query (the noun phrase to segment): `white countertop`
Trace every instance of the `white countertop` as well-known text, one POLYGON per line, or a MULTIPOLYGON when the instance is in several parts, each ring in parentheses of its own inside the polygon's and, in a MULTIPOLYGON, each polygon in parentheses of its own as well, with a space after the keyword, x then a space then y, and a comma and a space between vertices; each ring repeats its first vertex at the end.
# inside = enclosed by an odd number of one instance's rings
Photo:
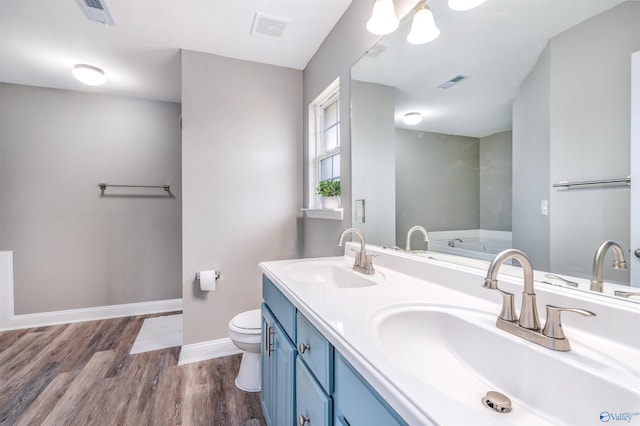
MULTIPOLYGON (((492 412, 481 406, 480 399, 483 395, 469 395, 468 403, 462 404, 458 393, 455 398, 445 389, 436 389, 395 364, 380 346, 373 323, 377 314, 390 307, 411 304, 443 305, 477 310, 498 315, 501 299, 497 293, 481 288, 485 271, 424 259, 416 260, 399 253, 391 253, 371 246, 367 251, 378 255, 374 262, 379 283, 373 286, 358 288, 336 288, 305 284, 288 278, 288 268, 292 263, 313 261, 305 259, 265 262, 260 264, 261 269, 297 308, 360 373, 395 410, 410 424, 468 424, 471 419, 475 425, 512 424, 552 424, 558 421, 540 412, 514 409, 509 415, 492 412)), ((603 346, 630 361, 625 370, 640 381, 640 368, 637 361, 640 357, 640 336, 630 336, 628 329, 611 335, 606 332, 613 321, 634 321, 640 319, 639 305, 611 300, 549 286, 541 290, 536 288, 540 315, 544 317, 544 303, 551 299, 559 305, 585 308, 597 311, 600 318, 576 320, 567 316, 565 332, 572 342, 573 352, 554 353, 550 356, 580 356, 583 352, 592 357, 594 344, 603 346)), ((500 276, 501 288, 515 293, 523 291, 519 278, 500 276)), ((353 256, 317 259, 351 267, 353 256)), ((463 394, 465 384, 456 382, 456 371, 450 371, 452 389, 463 394)), ((532 343, 531 351, 550 351, 532 343)), ((348 245, 344 251, 348 254, 354 245, 348 245)), ((416 354, 416 362, 420 362, 420 354, 416 354)), ((487 391, 494 390, 487 382, 487 391)), ((602 359, 607 354, 595 354, 602 359)), ((620 375, 619 369, 611 373, 620 375)))

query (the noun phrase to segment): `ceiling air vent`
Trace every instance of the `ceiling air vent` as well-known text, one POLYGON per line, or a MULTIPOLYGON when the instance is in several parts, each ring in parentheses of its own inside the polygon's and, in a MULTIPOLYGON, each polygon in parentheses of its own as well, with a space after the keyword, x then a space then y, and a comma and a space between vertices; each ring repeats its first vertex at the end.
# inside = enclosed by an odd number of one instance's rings
POLYGON ((277 18, 271 17, 257 13, 256 12, 254 19, 251 32, 252 35, 264 36, 277 38, 282 36, 286 26, 286 22, 277 18))
POLYGON ((440 89, 447 89, 456 84, 470 77, 466 76, 460 75, 456 75, 456 76, 444 82, 437 87, 440 89))
POLYGON ((366 52, 365 56, 369 58, 376 58, 386 50, 389 46, 383 43, 378 43, 371 48, 366 52))
POLYGON ((88 18, 93 21, 106 24, 111 26, 115 26, 115 23, 111 14, 110 13, 104 0, 79 0, 80 3, 88 18))

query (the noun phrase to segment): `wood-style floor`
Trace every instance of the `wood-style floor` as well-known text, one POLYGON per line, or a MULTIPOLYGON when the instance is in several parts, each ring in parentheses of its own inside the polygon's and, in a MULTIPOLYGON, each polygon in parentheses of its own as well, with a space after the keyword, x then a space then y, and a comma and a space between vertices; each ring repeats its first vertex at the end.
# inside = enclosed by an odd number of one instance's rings
POLYGON ((178 425, 193 426, 204 425, 259 426, 265 424, 260 405, 260 394, 242 392, 235 387, 234 382, 240 363, 240 355, 177 366, 180 347, 129 355, 129 351, 144 320, 155 315, 147 315, 4 332, 0 334, 0 425, 136 425, 178 425))

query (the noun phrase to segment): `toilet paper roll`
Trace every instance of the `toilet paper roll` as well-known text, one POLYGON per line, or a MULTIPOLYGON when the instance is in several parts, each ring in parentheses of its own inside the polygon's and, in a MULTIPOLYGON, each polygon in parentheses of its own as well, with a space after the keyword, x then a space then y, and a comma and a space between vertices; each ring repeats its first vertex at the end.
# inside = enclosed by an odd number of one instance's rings
POLYGON ((200 287, 201 291, 214 291, 216 288, 216 270, 211 270, 207 271, 199 271, 200 279, 200 287))

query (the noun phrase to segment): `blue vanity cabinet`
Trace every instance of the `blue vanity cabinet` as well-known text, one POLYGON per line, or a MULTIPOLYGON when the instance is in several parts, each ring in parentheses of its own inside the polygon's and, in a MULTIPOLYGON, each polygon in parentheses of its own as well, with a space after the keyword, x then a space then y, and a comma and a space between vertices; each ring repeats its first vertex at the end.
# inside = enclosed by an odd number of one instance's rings
POLYGON ((299 426, 309 426, 313 425, 322 426, 331 426, 332 422, 332 400, 315 378, 313 374, 299 355, 296 360, 296 417, 299 426))
POLYGON ((275 286, 265 275, 263 281, 262 332, 262 384, 261 403, 267 426, 368 426, 407 425, 398 415, 334 348, 320 331, 315 328, 275 286))
POLYGON ((297 333, 296 346, 298 353, 296 364, 296 416, 299 426, 309 425, 332 426, 332 413, 333 403, 330 396, 333 382, 333 347, 321 333, 298 311, 296 321, 296 329, 297 333))
POLYGON ((261 403, 266 422, 270 426, 295 426, 294 410, 295 405, 295 369, 296 349, 292 341, 295 331, 295 308, 275 287, 265 276, 263 283, 263 297, 265 302, 262 306, 262 321, 261 380, 262 384, 261 403))
POLYGON ((333 396, 334 406, 334 417, 335 425, 364 426, 374 425, 379 426, 385 426, 408 425, 401 418, 353 368, 348 363, 337 351, 335 357, 334 382, 334 392, 333 396))

